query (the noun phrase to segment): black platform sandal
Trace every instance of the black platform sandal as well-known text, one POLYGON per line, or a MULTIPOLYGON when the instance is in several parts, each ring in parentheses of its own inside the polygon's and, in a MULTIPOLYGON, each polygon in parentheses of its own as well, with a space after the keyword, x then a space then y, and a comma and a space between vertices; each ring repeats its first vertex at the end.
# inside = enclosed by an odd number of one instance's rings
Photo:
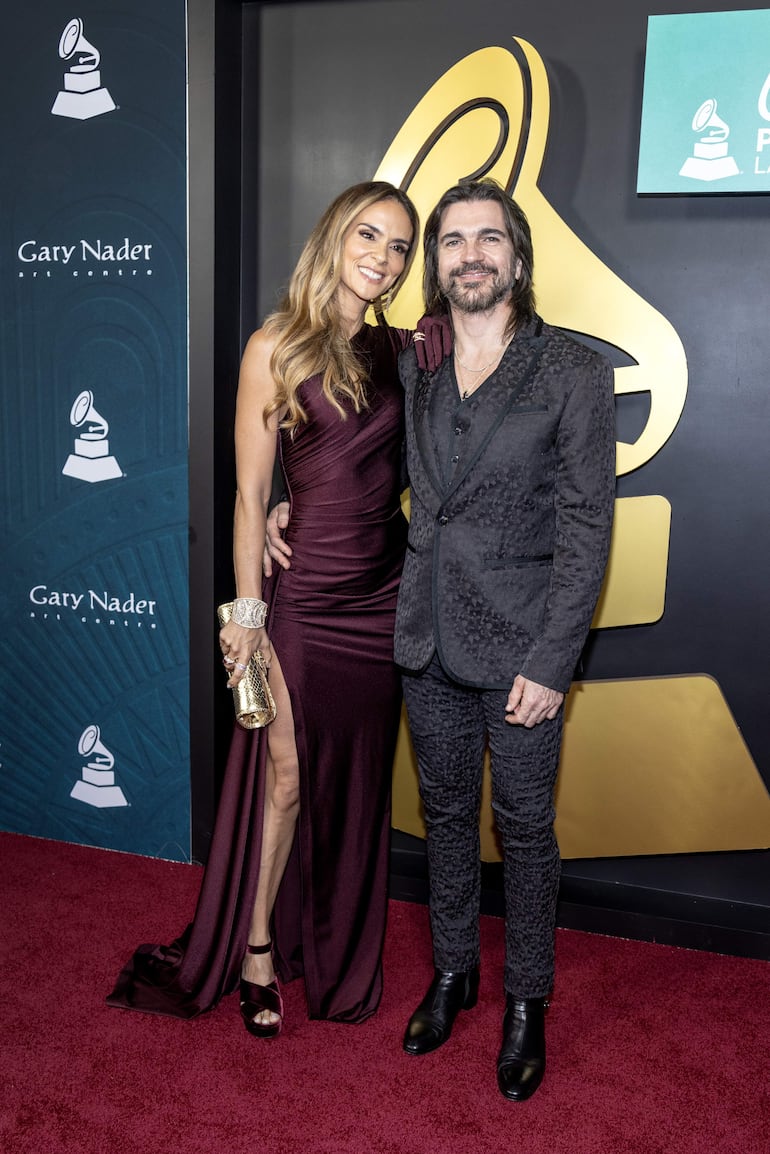
MULTIPOLYGON (((265 1039, 275 1038, 280 1034, 283 1023, 284 1006, 277 979, 265 986, 249 982, 241 977, 240 984, 240 1010, 246 1030, 254 1036, 265 1039), (254 1020, 257 1015, 265 1011, 278 1015, 278 1020, 274 1022, 258 1022, 254 1020)), ((271 952, 272 942, 265 945, 255 946, 247 943, 246 952, 252 954, 263 954, 271 952)))

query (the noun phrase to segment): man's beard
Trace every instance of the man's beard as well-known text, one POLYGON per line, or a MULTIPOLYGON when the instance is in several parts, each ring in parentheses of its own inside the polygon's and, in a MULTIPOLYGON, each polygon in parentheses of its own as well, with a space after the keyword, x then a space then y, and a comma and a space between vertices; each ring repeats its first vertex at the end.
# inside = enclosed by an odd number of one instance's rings
POLYGON ((506 268, 498 269, 479 261, 465 263, 450 272, 440 283, 440 288, 447 301, 459 311, 468 314, 483 312, 493 309, 496 305, 510 297, 515 278, 512 261, 506 268), (461 285, 457 278, 466 272, 483 272, 491 274, 491 279, 482 283, 461 285))

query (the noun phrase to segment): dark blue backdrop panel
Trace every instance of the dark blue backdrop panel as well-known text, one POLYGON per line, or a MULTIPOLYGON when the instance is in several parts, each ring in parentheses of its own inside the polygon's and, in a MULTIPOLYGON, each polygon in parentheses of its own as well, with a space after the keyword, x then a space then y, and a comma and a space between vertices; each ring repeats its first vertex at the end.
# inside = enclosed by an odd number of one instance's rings
POLYGON ((2 501, 0 543, 5 574, 0 595, 3 789, 0 795, 0 824, 8 830, 181 859, 189 857, 187 390, 185 5, 182 0, 80 6, 77 19, 51 0, 17 7, 6 18, 6 41, 14 46, 0 78, 4 113, 0 144, 7 163, 0 191, 2 358, 2 501))

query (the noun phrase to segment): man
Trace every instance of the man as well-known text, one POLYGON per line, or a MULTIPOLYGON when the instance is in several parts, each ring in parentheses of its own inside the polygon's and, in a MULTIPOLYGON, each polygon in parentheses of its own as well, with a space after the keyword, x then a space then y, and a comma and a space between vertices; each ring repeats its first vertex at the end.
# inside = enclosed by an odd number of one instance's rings
POLYGON ((409 543, 399 598, 395 642, 418 767, 426 823, 435 975, 426 995, 409 1021, 403 1044, 409 1054, 422 1055, 446 1043, 459 1012, 476 1004, 479 976, 479 811, 483 753, 488 742, 491 752, 493 810, 503 849, 506 909, 505 1014, 497 1071, 499 1089, 509 1100, 525 1100, 538 1088, 545 1070, 544 1015, 552 985, 555 914, 560 865, 553 827, 553 794, 560 749, 564 700, 594 612, 606 564, 614 496, 613 370, 605 359, 542 321, 534 311, 532 243, 526 217, 506 193, 492 181, 468 181, 446 191, 426 224, 424 283, 427 313, 450 317, 454 350, 433 373, 420 368, 414 348, 402 354, 400 370, 406 393, 407 460, 411 492, 409 543))

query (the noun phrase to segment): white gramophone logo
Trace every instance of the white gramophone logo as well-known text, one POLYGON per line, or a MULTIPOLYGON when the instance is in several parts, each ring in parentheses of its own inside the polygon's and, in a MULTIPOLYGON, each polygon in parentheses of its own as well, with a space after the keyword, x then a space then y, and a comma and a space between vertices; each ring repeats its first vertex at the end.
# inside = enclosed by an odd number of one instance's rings
POLYGON ((88 760, 81 770, 81 779, 76 782, 69 795, 73 798, 98 808, 122 807, 129 805, 121 788, 115 784, 115 775, 113 771, 114 757, 102 742, 99 726, 93 723, 83 731, 78 742, 78 753, 88 760))
POLYGON ((83 390, 74 401, 70 414, 70 424, 81 431, 74 441, 74 452, 69 455, 62 471, 64 475, 91 482, 97 482, 122 477, 122 471, 115 457, 110 454, 107 436, 109 429, 108 422, 95 410, 93 402, 93 393, 89 390, 83 390))
POLYGON ((710 181, 740 174, 734 158, 728 155, 728 145, 729 127, 717 114, 717 99, 709 98, 700 105, 692 120, 692 131, 702 134, 693 146, 693 155, 687 158, 678 175, 705 181, 710 181))
POLYGON ((114 110, 116 106, 108 90, 102 86, 99 68, 100 55, 97 49, 86 40, 83 31, 83 20, 74 17, 66 26, 61 36, 58 49, 60 58, 70 63, 64 74, 64 89, 59 92, 51 110, 52 114, 81 120, 88 119, 114 110))

